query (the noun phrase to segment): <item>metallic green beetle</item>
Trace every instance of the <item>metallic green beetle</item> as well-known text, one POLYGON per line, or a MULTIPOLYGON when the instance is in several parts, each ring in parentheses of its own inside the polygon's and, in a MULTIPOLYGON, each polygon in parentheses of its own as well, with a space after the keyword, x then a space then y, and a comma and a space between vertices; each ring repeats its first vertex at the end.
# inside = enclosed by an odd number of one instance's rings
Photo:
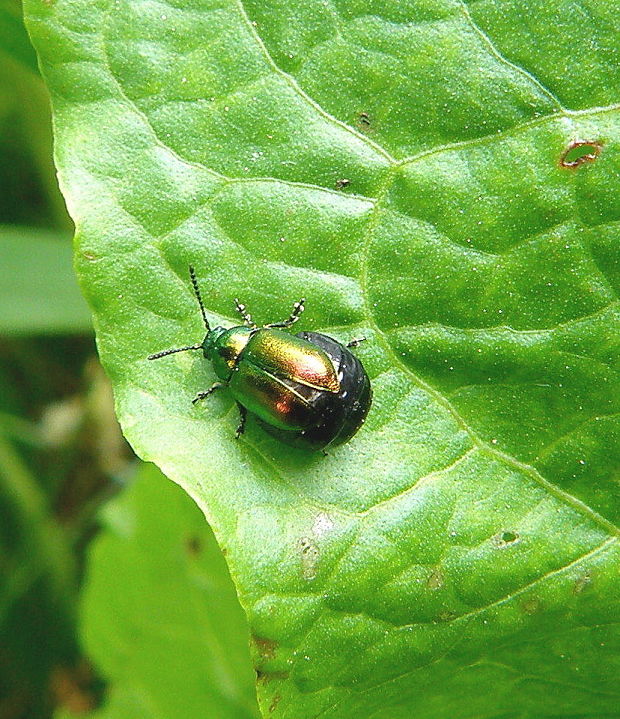
POLYGON ((241 419, 236 435, 240 436, 244 430, 247 412, 254 414, 265 430, 287 444, 315 450, 342 443, 351 438, 364 422, 371 404, 370 380, 360 361, 347 348, 356 345, 362 340, 354 340, 346 346, 323 334, 303 331, 294 336, 286 330, 296 322, 304 309, 304 298, 297 302, 287 320, 258 327, 242 303, 235 299, 235 304, 245 324, 230 328, 210 327, 193 268, 189 267, 190 276, 207 332, 201 344, 166 350, 149 356, 151 360, 187 350, 202 350, 206 359, 210 360, 220 381, 194 398, 194 403, 207 397, 217 389, 225 386, 229 388, 239 407, 241 419))

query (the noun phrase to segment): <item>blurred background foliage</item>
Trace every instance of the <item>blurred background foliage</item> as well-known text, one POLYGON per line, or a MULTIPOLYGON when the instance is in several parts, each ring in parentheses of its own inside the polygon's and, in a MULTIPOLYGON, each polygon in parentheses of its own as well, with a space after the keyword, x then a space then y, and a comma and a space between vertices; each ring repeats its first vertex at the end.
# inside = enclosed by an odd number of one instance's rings
POLYGON ((119 432, 113 412, 110 389, 97 361, 88 310, 80 296, 71 266, 71 224, 58 188, 52 158, 51 120, 47 94, 37 70, 36 58, 22 23, 20 4, 15 0, 0 0, 0 421, 0 718, 49 717, 60 703, 83 709, 97 702, 100 685, 80 650, 76 630, 77 600, 85 547, 94 531, 93 513, 102 499, 119 487, 134 461, 119 432))
MULTIPOLYGON (((198 689, 192 694, 203 708, 212 700, 227 709, 221 716, 253 717, 256 712, 245 626, 227 571, 204 519, 188 497, 154 471, 142 502, 121 492, 144 470, 122 437, 114 414, 111 390, 97 358, 89 311, 79 292, 72 267, 71 248, 72 225, 55 179, 49 102, 23 22, 19 0, 0 0, 0 355, 0 719, 41 719, 95 712, 110 717, 148 716, 150 712, 140 709, 136 688, 121 682, 112 688, 87 654, 93 653, 112 663, 103 670, 124 678, 122 652, 109 652, 118 615, 127 612, 119 642, 132 643, 140 615, 139 606, 160 597, 162 635, 188 638, 183 661, 201 670, 192 678, 198 689), (159 577, 143 578, 132 600, 109 613, 111 580, 125 551, 120 536, 131 543, 122 521, 136 527, 157 526, 162 492, 177 511, 174 526, 168 526, 165 544, 157 534, 137 531, 140 540, 130 551, 135 565, 123 567, 130 578, 141 556, 152 556, 154 546, 165 551, 182 589, 174 585, 164 602, 159 577), (226 623, 233 636, 225 651, 217 642, 212 622, 226 623), (218 611, 195 613, 216 596, 218 611), (110 560, 116 542, 121 542, 117 558, 110 560), (193 604, 188 610, 179 592, 193 604)), ((191 708, 173 700, 164 715, 191 717, 191 708)), ((154 667, 158 646, 146 646, 154 667)), ((135 661, 149 661, 138 650, 135 661)), ((122 587, 131 599, 131 588, 122 587)))

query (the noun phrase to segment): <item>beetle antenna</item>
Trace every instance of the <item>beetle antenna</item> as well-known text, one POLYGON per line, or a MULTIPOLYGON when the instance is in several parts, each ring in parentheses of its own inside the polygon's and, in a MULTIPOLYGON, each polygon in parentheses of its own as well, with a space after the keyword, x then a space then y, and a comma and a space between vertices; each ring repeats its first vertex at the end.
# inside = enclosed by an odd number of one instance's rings
POLYGON ((152 360, 160 358, 171 354, 189 350, 199 350, 203 348, 202 345, 195 345, 179 348, 171 349, 159 352, 148 356, 147 360, 152 360))
MULTIPOLYGON (((207 332, 210 332, 211 330, 206 314, 206 312, 200 293, 195 273, 193 266, 189 265, 189 271, 191 280, 194 290, 196 296, 200 307, 203 319, 207 332)), ((185 349, 192 349, 190 348, 182 348, 185 349)))

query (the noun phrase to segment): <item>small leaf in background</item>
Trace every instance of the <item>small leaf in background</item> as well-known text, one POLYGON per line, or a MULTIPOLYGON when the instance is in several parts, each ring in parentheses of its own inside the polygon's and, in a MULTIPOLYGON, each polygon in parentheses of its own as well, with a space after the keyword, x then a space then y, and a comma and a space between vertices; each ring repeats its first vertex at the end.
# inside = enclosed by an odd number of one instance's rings
POLYGON ((38 226, 55 229, 60 233, 69 235, 73 228, 58 187, 52 153, 51 111, 48 92, 38 71, 36 56, 22 21, 22 5, 20 0, 0 0, 0 168, 0 226, 21 225, 32 227, 38 226))
POLYGON ((33 73, 38 73, 36 54, 30 42, 22 21, 21 4, 16 0, 0 0, 0 54, 7 56, 18 62, 33 73))
POLYGON ((0 285, 0 335, 15 335, 85 333, 92 331, 92 322, 88 308, 80 293, 72 266, 72 252, 71 245, 67 238, 38 228, 0 227, 0 264, 3 273, 0 285))
POLYGON ((199 509, 189 497, 149 465, 142 465, 133 484, 106 507, 102 514, 103 529, 90 548, 81 611, 81 631, 84 647, 109 685, 102 708, 91 716, 103 719, 135 717, 177 719, 202 716, 223 719, 253 719, 258 716, 248 646, 248 629, 220 550, 199 509))
POLYGON ((30 31, 53 97, 59 174, 77 231, 76 262, 83 289, 94 311, 102 361, 113 382, 120 422, 138 454, 156 463, 195 498, 217 534, 249 619, 263 715, 285 719, 488 719, 618 715, 618 331, 620 126, 617 93, 620 6, 605 0, 486 0, 474 3, 385 0, 244 0, 101 0, 26 1, 30 31), (259 322, 278 321, 302 294, 308 303, 300 328, 324 331, 343 341, 363 334, 368 340, 357 350, 374 382, 374 404, 366 424, 354 440, 323 457, 282 446, 249 420, 246 436, 235 442, 236 408, 225 390, 198 407, 190 399, 214 380, 205 359, 189 352, 148 363, 150 353, 202 340, 203 328, 186 272, 194 263, 212 321, 236 324, 232 300, 239 296, 259 322), (569 166, 563 161, 577 140, 601 149, 596 158, 569 166))

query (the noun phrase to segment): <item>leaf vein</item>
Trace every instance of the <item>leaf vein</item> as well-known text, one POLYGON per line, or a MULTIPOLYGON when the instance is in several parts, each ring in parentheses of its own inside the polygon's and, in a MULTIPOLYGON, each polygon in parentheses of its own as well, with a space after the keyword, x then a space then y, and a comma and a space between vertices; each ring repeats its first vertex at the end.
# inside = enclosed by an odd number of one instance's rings
POLYGON ((561 111, 565 110, 558 97, 531 73, 523 67, 516 64, 507 59, 497 48, 487 33, 474 21, 464 0, 458 0, 464 16, 471 27, 481 39, 488 49, 490 54, 494 57, 501 63, 514 70, 525 77, 531 82, 537 86, 539 90, 549 98, 561 111))
POLYGON ((560 119, 603 114, 620 111, 620 102, 607 106, 595 106, 578 110, 565 109, 516 124, 499 132, 491 134, 436 146, 399 160, 395 166, 400 167, 408 165, 430 156, 434 156, 443 152, 452 151, 489 143, 518 134, 523 131, 560 119))
POLYGON ((339 120, 324 109, 303 90, 294 77, 279 67, 269 52, 266 46, 249 17, 242 0, 233 0, 237 5, 240 15, 271 68, 286 81, 294 91, 320 115, 331 123, 347 132, 366 145, 375 152, 383 157, 393 166, 397 161, 385 149, 349 125, 339 120))

